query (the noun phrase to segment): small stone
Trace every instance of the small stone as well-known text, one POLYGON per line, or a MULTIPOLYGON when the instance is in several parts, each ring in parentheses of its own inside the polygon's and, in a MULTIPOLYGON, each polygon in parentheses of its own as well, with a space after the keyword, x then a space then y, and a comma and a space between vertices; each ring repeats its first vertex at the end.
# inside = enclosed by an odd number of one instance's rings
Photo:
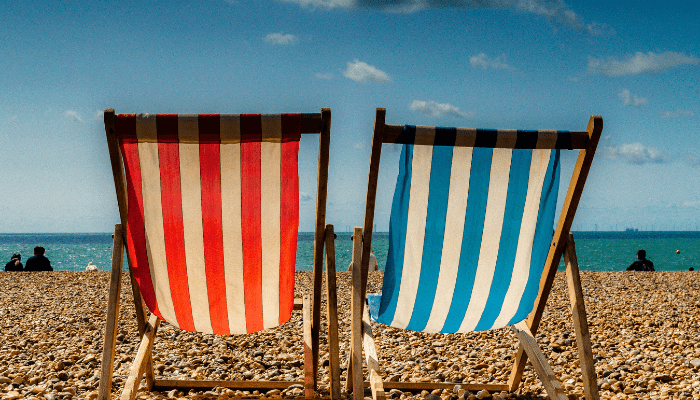
POLYGON ((670 382, 674 380, 674 378, 667 374, 663 374, 655 377, 656 380, 661 382, 666 383, 670 382))
POLYGON ((695 368, 696 368, 700 367, 700 359, 696 358, 690 361, 690 364, 695 368))
POLYGON ((7 384, 12 382, 13 381, 9 378, 2 376, 0 376, 0 384, 7 384))
POLYGON ((401 375, 396 374, 391 376, 390 376, 388 380, 390 382, 399 382, 401 377, 401 375))
POLYGON ((436 394, 431 393, 426 396, 425 395, 425 400, 442 400, 440 396, 436 394))
POLYGON ((62 371, 58 373, 58 379, 60 379, 62 381, 67 381, 69 379, 69 375, 64 371, 62 371))
POLYGON ((403 393, 403 392, 397 389, 391 389, 389 392, 389 397, 396 399, 396 398, 400 398, 403 393))
POLYGON ((486 389, 480 391, 476 394, 476 398, 481 400, 486 398, 491 395, 490 394, 486 389))
POLYGON ((54 400, 56 399, 56 395, 53 393, 46 393, 48 394, 44 394, 44 399, 47 400, 54 400))
POLYGON ((11 391, 2 396, 2 400, 14 400, 19 399, 23 397, 19 392, 15 391, 11 391))
POLYGON ((85 398, 88 400, 92 400, 97 399, 98 395, 98 392, 96 391, 92 391, 88 393, 87 393, 85 398))
POLYGON ((269 397, 281 395, 281 391, 278 389, 273 389, 267 392, 266 391, 266 396, 270 396, 269 397))

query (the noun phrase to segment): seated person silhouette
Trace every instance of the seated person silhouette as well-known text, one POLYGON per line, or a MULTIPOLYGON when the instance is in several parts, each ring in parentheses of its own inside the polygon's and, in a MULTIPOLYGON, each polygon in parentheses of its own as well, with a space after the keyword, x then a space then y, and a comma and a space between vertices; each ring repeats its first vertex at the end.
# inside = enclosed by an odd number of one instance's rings
POLYGON ((626 270, 629 271, 655 271, 653 263, 649 260, 646 259, 646 251, 642 249, 637 251, 637 260, 632 263, 626 270))
POLYGON ((36 246, 34 249, 34 256, 30 257, 26 262, 25 266, 24 271, 53 271, 53 269, 49 260, 49 259, 44 256, 45 250, 42 246, 36 246))

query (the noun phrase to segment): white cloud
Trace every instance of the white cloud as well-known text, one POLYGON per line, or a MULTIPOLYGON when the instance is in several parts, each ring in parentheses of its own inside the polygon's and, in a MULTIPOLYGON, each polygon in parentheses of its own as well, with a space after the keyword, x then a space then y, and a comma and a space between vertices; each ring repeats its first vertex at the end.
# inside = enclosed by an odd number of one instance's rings
POLYGON ((294 3, 304 7, 321 8, 332 9, 337 7, 348 8, 354 4, 354 0, 281 0, 289 3, 294 3))
POLYGON ((515 70, 515 68, 505 63, 505 55, 500 56, 495 58, 490 58, 483 52, 471 57, 470 58, 470 63, 472 66, 479 67, 483 69, 491 68, 496 69, 500 69, 515 70))
POLYGON ((434 117, 438 117, 446 115, 455 116, 465 118, 473 118, 475 113, 461 111, 459 108, 448 103, 438 103, 434 101, 426 101, 414 100, 409 106, 411 110, 416 111, 428 116, 434 117))
POLYGON ((104 119, 104 111, 102 110, 96 110, 93 114, 93 120, 98 121, 103 121, 104 119))
POLYGON ((684 201, 682 204, 683 207, 694 208, 700 208, 700 200, 692 201, 684 201))
POLYGON ((619 146, 608 146, 604 147, 604 151, 607 157, 611 159, 619 159, 631 164, 640 165, 650 163, 663 163, 667 162, 667 157, 661 153, 658 149, 652 147, 648 147, 638 142, 625 144, 619 146))
POLYGON ((659 72, 665 69, 686 65, 700 65, 700 59, 694 56, 689 56, 681 53, 673 52, 656 53, 652 52, 645 53, 637 52, 633 56, 629 56, 624 60, 619 60, 614 58, 600 59, 589 57, 588 64, 588 72, 594 74, 599 74, 611 77, 616 77, 628 75, 634 75, 649 72, 659 72))
POLYGON ((333 79, 334 75, 335 74, 329 73, 316 73, 315 76, 316 78, 324 80, 329 80, 333 79))
POLYGON ((83 120, 77 112, 73 110, 68 110, 65 112, 65 116, 74 121, 82 123, 84 122, 83 120))
POLYGON ((601 30, 606 25, 593 23, 589 27, 580 22, 576 13, 569 9, 568 5, 562 0, 281 0, 289 3, 293 3, 305 7, 330 9, 339 8, 369 8, 392 12, 398 12, 409 13, 429 9, 511 9, 544 16, 550 19, 569 26, 575 30, 586 29, 593 34, 601 30))
POLYGON ((674 111, 661 111, 659 115, 663 118, 671 119, 686 118, 693 118, 695 117, 695 113, 691 111, 682 109, 678 109, 674 111))
POLYGON ((638 97, 630 92, 628 89, 624 89, 617 95, 622 99, 625 106, 630 106, 639 107, 648 103, 647 98, 638 97))
POLYGON ((365 83, 371 81, 381 83, 386 83, 391 82, 391 78, 387 73, 356 59, 352 62, 347 62, 347 70, 343 72, 343 75, 348 78, 357 82, 365 83))
POLYGON ((276 33, 271 33, 266 36, 265 41, 269 43, 280 45, 290 45, 294 44, 298 42, 298 38, 294 35, 290 34, 276 33))

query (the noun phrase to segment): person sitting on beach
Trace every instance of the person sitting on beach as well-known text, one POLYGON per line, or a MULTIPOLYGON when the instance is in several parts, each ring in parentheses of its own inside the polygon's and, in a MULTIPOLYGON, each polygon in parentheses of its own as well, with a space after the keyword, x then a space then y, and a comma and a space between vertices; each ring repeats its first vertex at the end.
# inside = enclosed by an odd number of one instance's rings
MULTIPOLYGON (((378 264, 376 256, 374 255, 374 251, 372 250, 370 254, 370 258, 369 262, 368 271, 378 271, 378 264)), ((350 273, 352 270, 353 264, 352 260, 349 265, 348 270, 350 273)))
POLYGON ((11 258, 11 261, 6 264, 5 267, 5 272, 14 272, 23 271, 23 266, 21 262, 21 254, 17 253, 19 254, 13 254, 11 258))
POLYGON ((646 250, 640 249, 637 253, 637 259, 625 270, 630 271, 655 271, 653 263, 649 260, 646 259, 646 250))
POLYGON ((51 264, 49 259, 44 256, 45 250, 42 246, 36 246, 34 249, 34 256, 30 257, 27 261, 24 271, 53 271, 51 264))

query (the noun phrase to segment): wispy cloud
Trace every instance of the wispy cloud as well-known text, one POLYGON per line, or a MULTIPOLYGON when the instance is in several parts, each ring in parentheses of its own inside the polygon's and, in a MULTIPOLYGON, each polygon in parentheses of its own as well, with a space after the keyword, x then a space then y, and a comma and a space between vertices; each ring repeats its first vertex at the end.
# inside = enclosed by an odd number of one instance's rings
POLYGON ((606 24, 595 22, 587 24, 585 28, 587 32, 594 36, 613 36, 616 34, 615 30, 606 24))
POLYGON ((569 26, 575 30, 585 30, 593 34, 603 31, 604 24, 594 24, 584 25, 578 17, 563 0, 281 0, 290 3, 294 3, 304 7, 329 9, 340 8, 370 8, 384 11, 410 13, 430 9, 512 9, 522 12, 545 16, 549 19, 569 26))
POLYGON ((647 104, 649 101, 645 98, 639 97, 633 94, 627 89, 623 89, 618 95, 623 101, 623 105, 628 106, 639 107, 647 104))
POLYGON ((494 58, 491 58, 483 52, 471 57, 470 58, 470 65, 484 69, 490 68, 494 69, 498 69, 515 70, 515 68, 509 65, 505 61, 505 54, 494 58))
POLYGON ((685 160, 687 164, 688 164, 691 166, 700 166, 700 156, 694 155, 688 155, 685 160))
POLYGON ((674 111, 661 111, 659 115, 663 118, 671 119, 688 118, 693 118, 695 117, 695 113, 691 111, 682 109, 678 109, 674 111))
POLYGON ((391 77, 385 72, 356 59, 352 62, 348 62, 346 71, 342 72, 344 76, 356 82, 365 83, 369 81, 380 83, 387 83, 392 81, 391 77))
POLYGON ((299 193, 300 197, 300 202, 303 203, 307 203, 313 200, 313 197, 310 195, 304 192, 301 192, 299 193))
POLYGON ((446 115, 467 118, 474 118, 474 112, 466 112, 459 109, 459 108, 448 103, 438 103, 434 101, 426 101, 414 100, 409 106, 411 110, 416 111, 428 116, 434 117, 438 117, 446 115))
POLYGON ((661 53, 647 52, 649 53, 636 52, 633 56, 629 56, 623 60, 613 58, 601 59, 589 57, 588 64, 588 73, 597 74, 614 77, 652 72, 659 72, 663 70, 685 65, 700 65, 700 59, 694 56, 675 52, 665 52, 661 53))
POLYGON ((333 79, 334 75, 335 74, 329 73, 316 73, 315 76, 318 79, 326 80, 330 80, 333 79))
POLYGON ((65 116, 74 121, 82 123, 84 122, 83 120, 77 112, 73 110, 68 110, 65 112, 65 116))
POLYGON ((265 41, 269 43, 280 45, 292 45, 298 42, 298 38, 294 35, 290 34, 276 33, 270 33, 265 37, 265 41))
POLYGON ((353 6, 354 2, 353 0, 281 0, 285 2, 298 4, 301 6, 305 7, 322 8, 331 9, 339 7, 346 8, 353 6))
POLYGON ((604 152, 608 159, 618 159, 630 164, 641 165, 649 163, 664 163, 668 161, 667 157, 657 149, 652 147, 648 147, 638 142, 616 146, 608 146, 604 147, 604 152))

